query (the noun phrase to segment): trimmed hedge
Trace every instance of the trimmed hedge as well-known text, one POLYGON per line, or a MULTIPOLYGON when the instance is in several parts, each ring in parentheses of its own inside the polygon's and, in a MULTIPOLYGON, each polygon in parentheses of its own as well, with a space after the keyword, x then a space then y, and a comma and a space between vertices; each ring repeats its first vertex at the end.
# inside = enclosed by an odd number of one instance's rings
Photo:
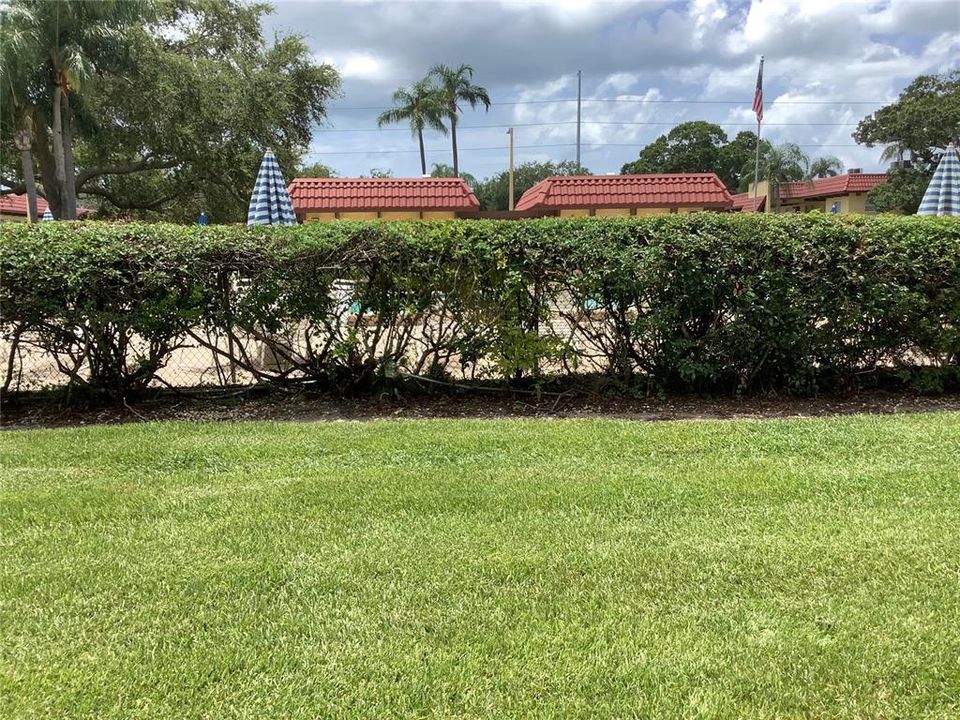
POLYGON ((880 216, 839 218, 818 213, 774 216, 705 213, 644 218, 315 224, 290 228, 188 227, 159 224, 63 223, 5 224, 0 231, 0 295, 5 331, 54 353, 68 381, 123 398, 149 385, 176 347, 189 343, 208 347, 260 381, 354 391, 385 385, 406 374, 449 380, 488 378, 516 382, 585 374, 604 374, 631 392, 656 390, 731 393, 765 391, 804 393, 864 386, 877 374, 897 374, 905 381, 933 377, 935 385, 956 376, 960 353, 960 222, 954 219, 880 216), (268 348, 277 361, 269 368, 250 355, 251 339, 268 348), (211 337, 230 338, 230 351, 210 341, 211 337))

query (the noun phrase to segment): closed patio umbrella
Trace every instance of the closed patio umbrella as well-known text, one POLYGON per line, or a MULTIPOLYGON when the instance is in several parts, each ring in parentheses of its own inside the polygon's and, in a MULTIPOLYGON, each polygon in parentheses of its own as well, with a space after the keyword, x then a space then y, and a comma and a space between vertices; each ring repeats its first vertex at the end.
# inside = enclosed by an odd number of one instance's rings
POLYGON ((918 215, 960 216, 960 155, 954 145, 950 143, 941 159, 924 195, 917 212, 918 215))
POLYGON ((281 225, 296 225, 296 218, 285 183, 275 156, 272 150, 268 149, 265 153, 258 173, 248 209, 247 226, 260 224, 281 225))
POLYGON ((52 221, 55 219, 48 205, 48 207, 44 210, 42 217, 42 221, 52 221))

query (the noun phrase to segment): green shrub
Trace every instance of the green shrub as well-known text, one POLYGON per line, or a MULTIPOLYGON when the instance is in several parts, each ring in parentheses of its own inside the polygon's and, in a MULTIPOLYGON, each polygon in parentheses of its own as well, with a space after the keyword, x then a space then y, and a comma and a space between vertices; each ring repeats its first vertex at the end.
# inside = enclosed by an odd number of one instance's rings
POLYGON ((98 223, 6 224, 0 231, 0 297, 6 334, 22 336, 56 356, 67 381, 123 398, 146 387, 181 343, 199 344, 261 381, 357 391, 377 387, 404 374, 452 379, 490 378, 514 382, 560 375, 607 374, 622 386, 660 391, 805 393, 863 386, 888 370, 909 386, 920 368, 956 366, 960 360, 960 222, 947 218, 702 214, 644 218, 317 224, 292 228, 195 227, 98 223), (266 365, 251 353, 252 343, 268 350, 276 361, 266 365))

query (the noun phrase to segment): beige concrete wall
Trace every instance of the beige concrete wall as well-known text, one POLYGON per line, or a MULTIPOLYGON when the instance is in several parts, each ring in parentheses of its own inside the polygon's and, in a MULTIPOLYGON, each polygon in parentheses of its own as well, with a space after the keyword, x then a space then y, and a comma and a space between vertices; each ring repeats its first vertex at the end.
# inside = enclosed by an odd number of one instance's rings
POLYGON ((27 217, 23 215, 4 214, 0 214, 0 222, 27 222, 27 217))
POLYGON ((379 216, 385 220, 416 220, 420 219, 421 211, 382 211, 379 216))
POLYGON ((600 217, 615 217, 630 216, 631 212, 630 208, 598 208, 595 212, 595 216, 600 217))
POLYGON ((339 212, 339 219, 348 220, 364 220, 377 219, 379 214, 377 211, 353 211, 349 212, 339 212))
POLYGON ((582 217, 589 216, 589 210, 585 208, 572 208, 568 209, 560 209, 559 213, 559 217, 582 217))
POLYGON ((667 214, 671 212, 670 208, 666 207, 646 207, 642 208, 636 208, 636 216, 647 216, 663 214, 667 214))
POLYGON ((421 214, 423 220, 448 220, 456 218, 456 213, 453 211, 423 211, 421 214))
POLYGON ((682 207, 677 209, 677 213, 681 214, 685 214, 697 212, 700 212, 704 210, 702 207, 682 207))

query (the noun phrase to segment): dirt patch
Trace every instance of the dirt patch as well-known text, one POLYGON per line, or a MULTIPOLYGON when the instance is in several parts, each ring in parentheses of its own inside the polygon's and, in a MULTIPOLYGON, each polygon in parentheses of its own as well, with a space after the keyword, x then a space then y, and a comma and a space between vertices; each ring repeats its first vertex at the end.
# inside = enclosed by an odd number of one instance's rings
POLYGON ((859 413, 882 414, 960 410, 960 393, 925 398, 911 394, 875 391, 844 397, 795 398, 787 397, 709 398, 686 396, 651 399, 632 399, 609 395, 570 394, 544 397, 470 394, 403 397, 385 395, 378 398, 351 399, 243 392, 194 395, 162 392, 147 401, 107 407, 66 407, 47 398, 29 397, 5 401, 0 409, 0 424, 5 429, 72 426, 169 420, 202 421, 278 421, 321 422, 413 418, 573 418, 610 417, 642 421, 700 419, 816 417, 859 413))

